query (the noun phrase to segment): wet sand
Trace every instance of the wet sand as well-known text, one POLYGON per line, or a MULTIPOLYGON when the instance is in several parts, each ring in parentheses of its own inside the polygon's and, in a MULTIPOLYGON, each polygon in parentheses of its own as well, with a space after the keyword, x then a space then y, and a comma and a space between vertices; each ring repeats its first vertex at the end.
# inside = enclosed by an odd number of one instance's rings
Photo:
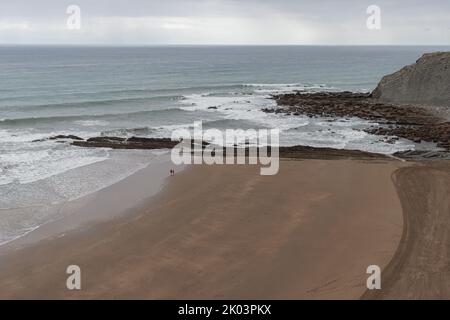
MULTIPOLYGON (((109 298, 194 299, 200 298, 267 299, 358 299, 365 291, 367 266, 374 264, 384 268, 392 258, 402 235, 403 225, 401 205, 391 176, 396 169, 406 165, 400 161, 316 160, 281 161, 279 174, 274 176, 260 176, 258 166, 193 166, 172 178, 163 191, 154 198, 146 208, 136 209, 122 218, 94 225, 14 251, 0 257, 0 298, 73 299, 109 298), (80 265, 82 273, 82 291, 70 291, 66 289, 66 267, 73 264, 80 265)), ((121 197, 112 192, 110 197, 121 197)))
MULTIPOLYGON (((108 221, 146 207, 148 206, 152 199, 165 185, 168 181, 166 176, 171 168, 177 171, 183 170, 183 165, 175 166, 170 159, 168 154, 158 156, 151 164, 128 177, 100 190, 71 201, 62 202, 47 206, 46 210, 53 213, 54 218, 33 231, 4 245, 0 245, 0 265, 2 261, 2 255, 6 252, 20 248, 44 239, 58 237, 63 234, 82 228, 88 225, 93 225, 103 222, 108 221)), ((16 214, 21 214, 19 209, 16 214)))

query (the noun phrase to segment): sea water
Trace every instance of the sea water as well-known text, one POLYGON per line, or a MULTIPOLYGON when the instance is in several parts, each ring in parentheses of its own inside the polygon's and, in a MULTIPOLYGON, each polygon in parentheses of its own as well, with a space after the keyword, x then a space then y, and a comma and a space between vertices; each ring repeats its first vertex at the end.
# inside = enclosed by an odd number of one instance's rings
POLYGON ((425 52, 449 49, 434 47, 393 47, 231 46, 67 47, 45 46, 0 46, 0 243, 20 235, 53 218, 46 215, 46 206, 78 198, 112 184, 146 166, 159 155, 154 151, 140 151, 78 148, 70 145, 70 141, 60 142, 45 139, 51 136, 72 134, 85 138, 95 136, 111 136, 170 137, 173 129, 192 127, 194 121, 203 121, 203 128, 234 129, 280 128, 280 144, 355 149, 390 154, 398 151, 416 148, 413 142, 401 139, 392 144, 361 130, 376 123, 354 118, 333 120, 263 113, 261 109, 276 106, 270 95, 279 93, 298 91, 308 92, 348 90, 366 92, 373 90, 382 76, 414 62, 425 52))

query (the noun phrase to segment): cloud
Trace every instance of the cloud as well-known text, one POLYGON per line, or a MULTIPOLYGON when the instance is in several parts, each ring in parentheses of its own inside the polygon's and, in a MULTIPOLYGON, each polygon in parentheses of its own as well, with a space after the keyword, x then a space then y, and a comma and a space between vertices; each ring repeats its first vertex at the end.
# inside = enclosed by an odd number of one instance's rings
POLYGON ((450 4, 449 0, 432 0, 425 2, 417 0, 377 1, 382 11, 382 28, 379 32, 366 29, 366 9, 372 2, 357 0, 334 1, 330 0, 313 1, 293 0, 249 0, 245 1, 231 0, 83 0, 72 1, 60 0, 40 0, 38 5, 31 5, 31 0, 16 0, 12 2, 3 1, 0 5, 0 43, 121 44, 450 44, 450 37, 448 23, 448 15, 450 4), (80 5, 82 14, 82 30, 70 31, 66 28, 66 7, 73 3, 80 5))
POLYGON ((99 17, 87 20, 78 34, 67 31, 69 37, 76 36, 88 43, 93 43, 99 39, 103 39, 106 43, 115 42, 121 44, 157 43, 162 44, 178 43, 183 44, 200 44, 204 43, 223 44, 255 44, 270 43, 275 44, 309 42, 314 40, 315 30, 301 21, 278 16, 267 17, 269 24, 266 19, 234 17, 210 17, 206 16, 200 17, 153 17, 99 17))
POLYGON ((31 29, 30 24, 26 21, 25 21, 3 20, 1 21, 0 22, 0 32, 5 32, 5 31, 9 32, 30 30, 31 29))

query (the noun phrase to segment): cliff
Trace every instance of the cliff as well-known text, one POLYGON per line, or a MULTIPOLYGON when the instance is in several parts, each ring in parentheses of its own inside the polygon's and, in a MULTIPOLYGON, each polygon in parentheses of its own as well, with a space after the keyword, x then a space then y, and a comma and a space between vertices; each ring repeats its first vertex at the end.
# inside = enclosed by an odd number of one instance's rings
POLYGON ((405 67, 398 71, 383 78, 373 92, 372 97, 383 102, 406 104, 412 104, 430 106, 442 106, 450 108, 450 52, 436 52, 432 53, 424 54, 416 63, 405 67))

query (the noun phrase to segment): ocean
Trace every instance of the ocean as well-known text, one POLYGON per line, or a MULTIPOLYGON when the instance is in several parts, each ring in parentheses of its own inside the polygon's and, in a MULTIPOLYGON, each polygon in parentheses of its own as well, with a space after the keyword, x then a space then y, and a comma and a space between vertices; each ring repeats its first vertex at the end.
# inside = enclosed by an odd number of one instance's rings
POLYGON ((57 213, 49 213, 48 206, 73 200, 101 189, 128 176, 158 159, 161 151, 131 150, 85 149, 43 139, 60 134, 73 134, 84 138, 96 136, 115 136, 170 137, 173 128, 191 128, 195 121, 203 120, 203 128, 279 128, 281 132, 281 144, 357 149, 388 154, 417 147, 413 142, 402 139, 390 144, 360 130, 375 123, 358 119, 342 119, 332 122, 319 118, 315 119, 263 113, 260 109, 275 106, 270 94, 299 90, 307 92, 347 90, 365 92, 372 91, 381 78, 418 59, 423 53, 449 49, 436 47, 408 47, 244 46, 150 46, 146 47, 0 46, 0 243, 11 240, 57 217, 57 213))

